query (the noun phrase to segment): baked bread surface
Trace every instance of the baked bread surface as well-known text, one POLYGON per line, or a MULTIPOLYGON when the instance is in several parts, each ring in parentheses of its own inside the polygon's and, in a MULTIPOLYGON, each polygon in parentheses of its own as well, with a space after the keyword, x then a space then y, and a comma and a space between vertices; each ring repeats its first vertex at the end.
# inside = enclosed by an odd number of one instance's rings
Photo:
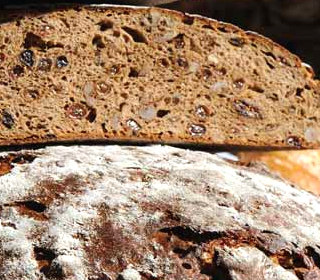
POLYGON ((82 140, 111 140, 171 143, 199 143, 213 145, 270 146, 277 147, 318 147, 320 142, 319 82, 313 79, 312 69, 303 64, 297 57, 275 43, 254 33, 246 32, 232 25, 208 19, 156 8, 102 7, 66 7, 59 10, 29 10, 29 13, 3 10, 0 28, 1 47, 0 54, 0 145, 82 140))
POLYGON ((319 279, 320 211, 320 199, 309 193, 294 188, 277 178, 258 170, 231 164, 212 154, 162 146, 139 147, 137 146, 91 146, 49 147, 38 150, 27 150, 0 154, 2 171, 0 178, 0 280, 119 280, 176 279, 277 280, 319 279))

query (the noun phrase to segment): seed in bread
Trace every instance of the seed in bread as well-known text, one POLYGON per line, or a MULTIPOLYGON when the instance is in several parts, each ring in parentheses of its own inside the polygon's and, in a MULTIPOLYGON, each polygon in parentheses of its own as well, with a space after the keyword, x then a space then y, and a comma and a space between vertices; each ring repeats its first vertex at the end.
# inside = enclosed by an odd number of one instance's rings
POLYGON ((313 79, 312 69, 305 67, 297 57, 275 43, 259 35, 244 31, 234 26, 208 19, 156 8, 100 7, 66 7, 60 10, 34 11, 19 14, 6 11, 0 29, 1 46, 0 55, 0 110, 1 116, 0 145, 81 140, 126 140, 169 143, 197 143, 215 145, 318 147, 320 143, 319 138, 305 137, 307 131, 319 131, 320 105, 319 97, 320 89, 319 82, 313 79))

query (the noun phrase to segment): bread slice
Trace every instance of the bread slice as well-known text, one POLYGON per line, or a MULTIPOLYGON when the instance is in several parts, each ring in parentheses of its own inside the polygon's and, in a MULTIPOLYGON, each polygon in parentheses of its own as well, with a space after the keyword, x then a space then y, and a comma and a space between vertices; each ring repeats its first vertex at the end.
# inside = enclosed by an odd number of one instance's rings
POLYGON ((313 77, 312 69, 303 64, 297 57, 275 43, 259 35, 244 31, 232 25, 204 18, 156 8, 136 8, 113 6, 96 7, 82 6, 51 10, 32 11, 14 14, 2 9, 2 23, 0 27, 0 108, 1 118, 0 145, 49 142, 54 141, 99 140, 141 141, 167 143, 196 143, 214 145, 226 145, 296 147, 320 147, 320 85, 313 77))

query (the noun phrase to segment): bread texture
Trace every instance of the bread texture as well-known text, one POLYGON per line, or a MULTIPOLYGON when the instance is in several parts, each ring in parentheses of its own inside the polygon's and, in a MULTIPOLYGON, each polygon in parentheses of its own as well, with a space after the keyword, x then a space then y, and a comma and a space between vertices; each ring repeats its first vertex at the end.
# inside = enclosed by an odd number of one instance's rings
POLYGON ((302 151, 283 151, 261 152, 241 152, 237 154, 239 157, 241 163, 247 165, 254 165, 257 163, 262 163, 273 172, 292 183, 296 186, 319 195, 320 193, 320 150, 304 150, 302 151))
POLYGON ((320 117, 319 82, 313 79, 312 69, 303 64, 297 57, 275 43, 259 35, 244 31, 232 25, 204 18, 156 8, 100 7, 82 6, 51 10, 29 10, 28 14, 4 10, 0 27, 1 48, 0 53, 0 110, 1 116, 0 145, 82 140, 110 140, 173 143, 195 143, 215 145, 271 146, 278 147, 318 147, 320 143, 320 117))
POLYGON ((294 188, 281 180, 254 169, 231 164, 215 155, 163 146, 138 147, 134 146, 93 146, 49 147, 38 150, 27 150, 0 154, 0 165, 3 171, 0 177, 0 280, 7 280, 146 280, 150 279, 251 280, 301 280, 319 279, 320 235, 320 199, 312 194, 294 188))

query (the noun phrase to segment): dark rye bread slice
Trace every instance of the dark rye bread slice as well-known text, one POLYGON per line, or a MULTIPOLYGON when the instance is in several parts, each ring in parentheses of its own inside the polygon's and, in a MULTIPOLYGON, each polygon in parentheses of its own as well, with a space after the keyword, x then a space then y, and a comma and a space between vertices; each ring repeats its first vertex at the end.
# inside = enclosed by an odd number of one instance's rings
POLYGON ((100 7, 67 7, 57 10, 32 11, 15 14, 7 10, 2 10, 2 23, 0 27, 0 108, 1 118, 0 145, 83 140, 104 140, 139 141, 169 143, 196 143, 218 145, 319 147, 320 139, 320 89, 319 82, 313 79, 312 69, 303 64, 297 57, 273 42, 259 35, 244 31, 232 25, 208 19, 155 8, 138 8, 108 6, 100 7))

